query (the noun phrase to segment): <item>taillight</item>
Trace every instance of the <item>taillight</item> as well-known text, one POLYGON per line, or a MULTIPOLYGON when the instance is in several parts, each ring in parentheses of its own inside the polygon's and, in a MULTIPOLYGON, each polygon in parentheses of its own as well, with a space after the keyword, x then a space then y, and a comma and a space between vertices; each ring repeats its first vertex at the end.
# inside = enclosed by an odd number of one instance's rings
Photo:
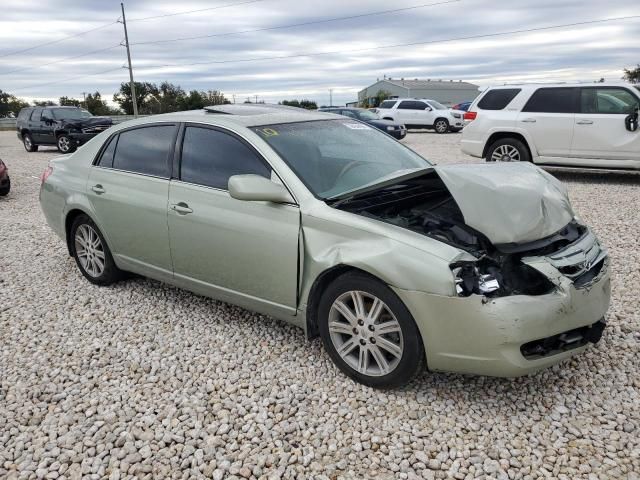
POLYGON ((477 112, 473 111, 466 111, 464 115, 464 120, 475 120, 477 116, 477 112))
POLYGON ((47 179, 51 174, 53 171, 53 167, 50 165, 48 165, 46 169, 43 172, 40 177, 41 183, 41 187, 47 179))

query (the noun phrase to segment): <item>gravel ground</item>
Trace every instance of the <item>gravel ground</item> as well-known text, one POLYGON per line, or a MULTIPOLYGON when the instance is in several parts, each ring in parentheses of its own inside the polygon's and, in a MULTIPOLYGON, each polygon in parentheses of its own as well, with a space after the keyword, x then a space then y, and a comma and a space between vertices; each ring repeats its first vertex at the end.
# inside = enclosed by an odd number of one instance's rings
MULTIPOLYGON (((640 283, 640 179, 636 176, 563 174, 577 211, 595 230, 611 253, 613 264, 613 297, 603 341, 575 359, 532 376, 513 380, 425 373, 405 389, 385 392, 365 388, 346 378, 334 367, 318 341, 306 342, 302 331, 248 311, 194 295, 154 281, 136 278, 109 288, 94 287, 82 278, 61 242, 46 225, 38 204, 38 177, 56 151, 49 149, 27 155, 12 132, 0 132, 0 155, 9 165, 14 190, 0 205, 0 478, 317 478, 401 478, 511 478, 640 478, 640 305, 637 287, 640 283)), ((459 153, 459 134, 441 135, 424 132, 409 134, 405 142, 436 162, 476 161, 459 153)))

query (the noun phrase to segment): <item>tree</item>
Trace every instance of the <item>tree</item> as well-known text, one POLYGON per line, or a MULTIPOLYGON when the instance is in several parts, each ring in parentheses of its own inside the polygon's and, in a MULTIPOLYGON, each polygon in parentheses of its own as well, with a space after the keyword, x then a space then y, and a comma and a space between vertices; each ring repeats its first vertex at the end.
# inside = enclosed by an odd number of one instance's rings
POLYGON ((314 110, 318 108, 316 103, 317 102, 305 99, 299 100, 296 99, 292 100, 283 100, 278 104, 289 106, 301 108, 310 110, 314 110))
POLYGON ((387 99, 391 96, 391 92, 390 92, 386 90, 378 90, 373 100, 374 100, 373 105, 368 105, 371 107, 378 107, 383 101, 387 99))
MULTIPOLYGON (((155 112, 151 112, 153 105, 150 105, 152 96, 158 94, 158 90, 157 86, 148 82, 135 82, 136 98, 136 105, 137 103, 139 113, 157 113, 158 107, 155 108, 155 112)), ((121 83, 120 90, 113 97, 114 103, 117 103, 124 112, 129 115, 133 114, 133 105, 131 97, 131 93, 130 82, 121 83)))
POLYGON ((208 90, 206 93, 202 92, 203 97, 206 104, 205 106, 209 106, 227 104, 231 103, 224 95, 221 91, 215 90, 208 90))
POLYGON ((107 105, 106 101, 102 100, 100 92, 96 91, 95 93, 91 94, 92 93, 87 94, 85 101, 85 107, 88 111, 94 115, 99 116, 104 116, 117 115, 122 113, 119 109, 113 108, 107 105))
POLYGON ((638 64, 636 68, 626 69, 625 67, 624 72, 624 74, 623 79, 632 83, 640 83, 640 64, 638 64))
POLYGON ((10 115, 10 114, 17 115, 21 109, 29 106, 29 103, 22 100, 9 93, 0 90, 0 118, 6 117, 10 115))
POLYGON ((59 98, 59 105, 62 106, 69 106, 80 107, 81 103, 80 101, 75 99, 64 96, 59 98))
POLYGON ((34 101, 34 105, 37 106, 43 107, 50 106, 57 106, 57 103, 51 100, 45 100, 43 101, 34 101))

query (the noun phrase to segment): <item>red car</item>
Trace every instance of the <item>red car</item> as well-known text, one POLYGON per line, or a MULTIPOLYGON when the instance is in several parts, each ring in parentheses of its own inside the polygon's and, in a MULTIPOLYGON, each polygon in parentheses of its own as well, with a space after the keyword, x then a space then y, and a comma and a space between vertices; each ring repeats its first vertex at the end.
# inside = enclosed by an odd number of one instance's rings
POLYGON ((9 193, 10 189, 10 182, 7 165, 0 159, 0 196, 5 196, 9 193))

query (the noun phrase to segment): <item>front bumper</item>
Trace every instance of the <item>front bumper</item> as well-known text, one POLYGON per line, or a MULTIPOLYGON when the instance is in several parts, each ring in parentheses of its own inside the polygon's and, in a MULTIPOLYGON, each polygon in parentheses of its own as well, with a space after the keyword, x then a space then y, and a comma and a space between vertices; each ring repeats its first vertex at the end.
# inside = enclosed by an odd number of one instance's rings
POLYGON ((407 132, 406 128, 402 127, 404 128, 397 129, 393 131, 387 131, 390 135, 399 140, 404 139, 407 133, 407 132))
POLYGON ((408 307, 417 323, 425 346, 428 368, 432 370, 505 377, 515 377, 534 372, 560 362, 587 348, 585 343, 576 343, 574 348, 551 350, 541 355, 524 355, 521 349, 524 345, 558 335, 571 332, 582 327, 600 328, 599 322, 604 316, 609 306, 610 294, 609 264, 607 259, 598 276, 586 285, 576 288, 570 279, 562 275, 549 264, 535 265, 557 284, 553 293, 537 296, 518 295, 496 298, 488 298, 478 295, 466 297, 450 297, 394 288, 395 292, 408 307))

